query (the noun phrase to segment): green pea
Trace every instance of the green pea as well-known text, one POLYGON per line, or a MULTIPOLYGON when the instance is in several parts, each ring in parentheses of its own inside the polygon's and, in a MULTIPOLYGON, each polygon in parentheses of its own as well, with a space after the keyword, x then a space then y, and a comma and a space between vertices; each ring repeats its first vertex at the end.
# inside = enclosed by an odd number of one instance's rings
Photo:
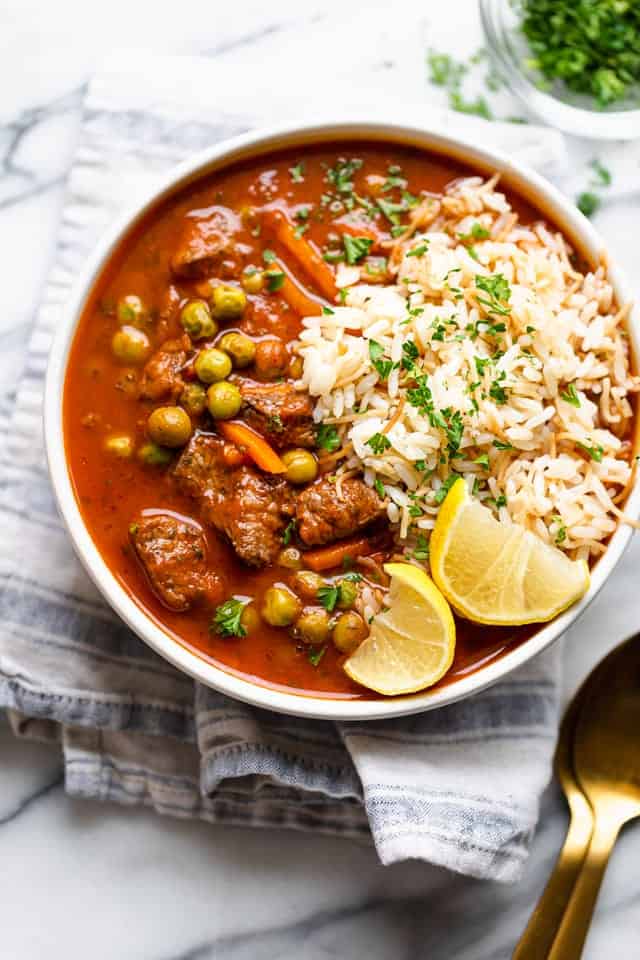
POLYGON ((207 395, 205 387, 200 383, 189 383, 184 387, 180 396, 180 403, 191 417, 197 417, 203 414, 206 409, 207 403, 207 395))
POLYGON ((299 599, 286 588, 274 586, 267 589, 264 595, 261 613, 264 620, 273 626, 289 626, 299 614, 301 606, 299 599))
POLYGON ((338 608, 346 610, 352 608, 358 596, 358 588, 355 582, 345 579, 341 579, 338 584, 339 588, 339 597, 337 603, 338 608))
POLYGON ((229 286, 221 285, 214 288, 212 299, 212 312, 215 317, 222 320, 236 320, 241 317, 245 309, 247 301, 244 291, 235 287, 229 286))
POLYGON ((126 325, 132 325, 142 329, 147 325, 149 318, 148 312, 141 298, 135 295, 129 295, 120 299, 117 304, 117 318, 120 323, 126 325))
POLYGON ((218 325, 211 315, 209 307, 205 301, 196 299, 188 301, 182 308, 180 314, 180 322, 184 329, 191 338, 195 340, 213 337, 217 333, 218 325))
POLYGON ((229 419, 237 415, 242 405, 242 397, 239 388, 234 384, 227 381, 221 381, 210 386, 207 392, 207 404, 209 412, 214 419, 229 419))
POLYGON ((167 406, 157 408, 150 414, 147 424, 147 430, 152 441, 161 446, 172 448, 180 447, 186 444, 191 436, 192 428, 191 420, 185 410, 178 406, 167 406))
POLYGON ((347 654, 352 653, 368 635, 368 628, 363 618, 357 613, 352 611, 343 614, 339 617, 333 630, 333 643, 340 652, 347 654))
POLYGON ((286 467, 286 477, 289 482, 295 484, 304 484, 312 481, 317 477, 318 471, 318 464, 316 458, 308 450, 302 449, 293 449, 283 454, 281 458, 286 467))
POLYGON ((201 350, 195 361, 195 371, 199 379, 203 382, 209 384, 224 380, 230 374, 232 369, 232 365, 230 357, 222 351, 215 348, 201 350))
POLYGON ((307 607, 297 619, 292 629, 293 637, 311 645, 319 645, 325 643, 328 639, 330 631, 330 618, 327 611, 318 607, 307 607))
POLYGON ((143 464, 151 466, 163 466, 169 464, 172 459, 172 455, 169 449, 160 446, 153 442, 147 442, 140 447, 137 454, 138 457, 143 464))
POLYGON ((250 338, 240 333, 234 332, 229 332, 222 337, 218 344, 219 348, 228 354, 231 358, 235 367, 239 368, 243 368, 249 365, 253 362, 256 352, 256 345, 250 338))
POLYGON ((124 325, 114 335, 112 339, 112 351, 116 358, 121 362, 128 365, 141 365, 146 359, 150 350, 150 342, 145 333, 133 326, 124 325))
POLYGON ((243 289, 250 294, 257 294, 264 288, 265 280, 263 271, 256 268, 249 268, 242 274, 241 282, 243 289))

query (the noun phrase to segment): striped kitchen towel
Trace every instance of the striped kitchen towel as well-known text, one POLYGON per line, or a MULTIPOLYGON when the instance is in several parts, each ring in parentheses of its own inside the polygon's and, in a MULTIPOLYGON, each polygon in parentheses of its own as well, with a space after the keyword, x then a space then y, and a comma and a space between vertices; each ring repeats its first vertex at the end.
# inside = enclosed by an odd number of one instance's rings
MULTIPOLYGON (((41 401, 48 346, 74 277, 95 240, 120 207, 159 174, 191 152, 254 125, 254 91, 211 61, 190 59, 188 69, 175 58, 115 59, 89 84, 78 145, 71 171, 54 263, 33 332, 17 397, 0 437, 0 706, 7 707, 15 733, 62 744, 68 794, 151 806, 161 813, 219 822, 316 830, 374 842, 383 863, 417 857, 467 874, 511 882, 519 875, 537 819, 539 797, 548 779, 557 718, 557 651, 550 651, 475 698, 433 712, 387 722, 338 724, 289 718, 248 707, 198 685, 155 655, 113 615, 82 571, 58 518, 48 482, 41 433, 41 401), (216 100, 219 90, 225 90, 224 110, 216 100)), ((562 158, 562 139, 551 131, 451 117, 436 111, 431 119, 448 126, 482 124, 480 136, 516 151, 549 173, 562 158)), ((273 93, 269 109, 282 120, 292 107, 273 93)), ((412 114, 426 119, 423 104, 412 114)))

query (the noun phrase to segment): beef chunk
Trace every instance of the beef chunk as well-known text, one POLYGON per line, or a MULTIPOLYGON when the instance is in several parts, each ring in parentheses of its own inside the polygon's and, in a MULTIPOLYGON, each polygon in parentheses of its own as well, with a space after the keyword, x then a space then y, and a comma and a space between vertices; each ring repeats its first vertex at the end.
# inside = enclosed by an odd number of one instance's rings
POLYGON ((184 385, 181 372, 186 360, 190 342, 187 336, 177 340, 170 340, 165 342, 148 360, 142 372, 140 387, 140 399, 156 401, 171 399, 175 402, 182 390, 184 385))
POLYGON ((383 515, 384 508, 377 494, 362 481, 357 479, 347 479, 341 484, 343 496, 339 497, 335 484, 326 479, 320 479, 297 496, 296 515, 298 525, 298 532, 305 545, 320 545, 349 536, 383 515))
POLYGON ((226 536, 240 559, 249 565, 257 567, 273 562, 282 544, 282 535, 287 522, 293 514, 293 496, 289 485, 279 477, 261 474, 251 466, 237 463, 237 458, 229 458, 225 452, 226 445, 216 436, 199 433, 193 437, 174 468, 174 475, 181 489, 198 501, 202 519, 226 536))
POLYGON ((183 280, 199 280, 211 275, 222 259, 232 257, 236 252, 233 238, 241 229, 241 221, 234 212, 223 206, 214 206, 209 208, 204 216, 189 214, 185 220, 185 225, 178 245, 171 260, 171 270, 176 277, 183 280))
POLYGON ((129 527, 130 539, 154 593, 165 606, 172 610, 182 612, 190 609, 194 603, 205 599, 214 605, 221 600, 223 591, 221 580, 207 568, 205 539, 202 532, 196 525, 182 521, 168 514, 140 514, 129 527))
POLYGON ((293 446, 314 447, 315 437, 312 418, 312 403, 308 394, 296 391, 290 383, 264 383, 245 381, 240 385, 243 401, 243 415, 245 420, 268 439, 277 449, 293 446))

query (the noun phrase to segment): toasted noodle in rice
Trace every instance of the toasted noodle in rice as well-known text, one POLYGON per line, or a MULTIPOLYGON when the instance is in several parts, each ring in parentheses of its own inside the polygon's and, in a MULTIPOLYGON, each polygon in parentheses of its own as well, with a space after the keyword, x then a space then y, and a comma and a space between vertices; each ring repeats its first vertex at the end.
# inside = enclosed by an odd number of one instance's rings
POLYGON ((316 398, 314 420, 334 423, 341 439, 339 452, 321 461, 335 466, 337 478, 359 472, 383 497, 400 552, 425 562, 429 538, 450 474, 463 475, 476 496, 505 520, 510 518, 576 558, 592 560, 601 554, 619 521, 637 524, 619 508, 632 479, 631 396, 640 389, 640 379, 630 373, 630 349, 625 325, 632 307, 616 303, 603 254, 596 269, 582 274, 563 236, 543 223, 521 225, 504 194, 496 191, 498 176, 484 182, 478 176, 457 181, 438 198, 429 195, 416 209, 406 230, 389 247, 389 272, 394 284, 360 284, 358 267, 350 270, 345 302, 330 313, 306 318, 296 349, 304 362, 299 386, 316 398))

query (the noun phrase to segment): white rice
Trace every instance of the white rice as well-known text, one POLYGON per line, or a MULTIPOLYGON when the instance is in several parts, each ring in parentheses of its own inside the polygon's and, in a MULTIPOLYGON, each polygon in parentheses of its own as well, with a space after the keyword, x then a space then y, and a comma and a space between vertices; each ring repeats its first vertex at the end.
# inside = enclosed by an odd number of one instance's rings
POLYGON ((316 398, 315 421, 335 425, 348 455, 336 461, 336 475, 360 470, 368 483, 383 491, 400 550, 411 556, 418 544, 422 556, 439 508, 438 490, 452 472, 463 475, 475 493, 504 519, 510 518, 575 557, 592 559, 602 552, 619 519, 616 506, 632 477, 630 394, 640 389, 640 379, 630 374, 628 341, 624 323, 628 308, 618 309, 604 264, 583 275, 573 265, 565 239, 544 224, 520 225, 505 196, 495 190, 495 182, 471 178, 453 184, 434 207, 425 205, 424 221, 412 224, 413 234, 394 243, 388 263, 395 282, 386 286, 361 284, 357 266, 343 270, 337 279, 347 290, 343 305, 324 315, 305 318, 297 349, 304 362, 299 386, 316 398), (504 277, 509 287, 491 310, 479 301, 492 298, 477 286, 477 277, 504 277), (417 377, 425 377, 433 401, 428 411, 410 402, 417 377), (394 365, 383 381, 370 355, 371 340, 382 347, 381 359, 394 365), (390 446, 377 454, 369 441, 374 434, 384 434, 390 446), (417 349, 414 369, 402 369, 403 356, 417 349), (486 239, 460 240, 473 231, 486 239), (489 331, 490 324, 504 324, 505 330, 489 331), (437 415, 444 410, 449 429, 437 415), (456 420, 462 425, 457 444, 456 420))

